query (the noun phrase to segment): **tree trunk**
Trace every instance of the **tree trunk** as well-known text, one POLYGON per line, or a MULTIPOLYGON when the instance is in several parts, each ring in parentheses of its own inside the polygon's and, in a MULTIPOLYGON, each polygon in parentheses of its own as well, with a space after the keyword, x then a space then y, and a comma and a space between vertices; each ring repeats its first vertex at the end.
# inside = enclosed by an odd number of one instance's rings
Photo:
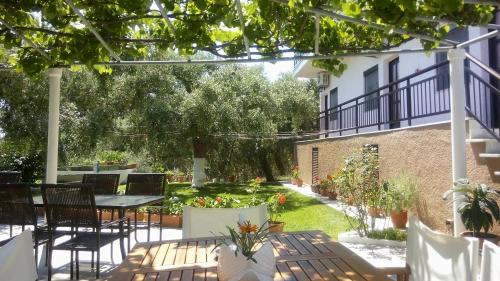
POLYGON ((272 171, 272 168, 270 164, 266 155, 267 154, 262 153, 259 155, 259 159, 260 165, 265 177, 266 177, 266 181, 271 182, 275 181, 272 171))
POLYGON ((193 140, 193 170, 192 187, 203 187, 205 180, 206 176, 205 171, 206 162, 207 146, 207 141, 199 137, 195 137, 193 140))

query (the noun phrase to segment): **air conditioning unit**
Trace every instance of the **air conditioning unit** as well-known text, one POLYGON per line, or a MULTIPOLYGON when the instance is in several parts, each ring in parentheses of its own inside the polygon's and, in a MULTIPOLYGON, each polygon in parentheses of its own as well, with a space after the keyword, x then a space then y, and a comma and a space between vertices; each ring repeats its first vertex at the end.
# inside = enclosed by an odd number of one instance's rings
POLYGON ((318 76, 318 85, 319 87, 323 87, 325 88, 329 86, 329 82, 330 74, 327 72, 320 72, 318 76))

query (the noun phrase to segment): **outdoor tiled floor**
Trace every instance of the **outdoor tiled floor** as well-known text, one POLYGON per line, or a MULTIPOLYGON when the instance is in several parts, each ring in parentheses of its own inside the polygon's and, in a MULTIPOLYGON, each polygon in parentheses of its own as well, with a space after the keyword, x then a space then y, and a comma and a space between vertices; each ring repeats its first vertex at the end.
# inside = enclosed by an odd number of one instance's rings
MULTIPOLYGON (((340 242, 345 246, 371 264, 375 267, 404 267, 406 264, 406 247, 382 246, 362 244, 348 243, 340 242)), ((343 211, 346 206, 335 200, 331 200, 316 193, 312 192, 310 186, 298 187, 289 183, 281 183, 286 187, 309 197, 315 198, 330 207, 340 211, 343 211)), ((392 223, 390 219, 382 218, 375 218, 375 229, 383 229, 388 227, 392 227, 392 223)), ((353 212, 352 208, 348 211, 353 212)))
MULTIPOLYGON (((101 279, 104 279, 109 276, 111 271, 115 268, 122 262, 118 240, 112 244, 101 248, 101 279)), ((70 280, 70 255, 68 251, 54 251, 52 260, 53 266, 53 271, 52 280, 70 280)), ((81 252, 79 257, 80 263, 80 280, 95 280, 95 272, 90 269, 91 256, 90 252, 81 252)), ((39 249, 38 268, 39 280, 47 280, 47 268, 45 265, 45 249, 42 245, 39 249)), ((162 240, 176 239, 180 239, 182 235, 182 229, 171 229, 163 228, 162 240)), ((4 225, 0 225, 0 240, 3 240, 9 237, 9 227, 4 225)), ((138 230, 138 240, 141 242, 146 242, 147 238, 147 230, 138 230)), ((151 231, 151 240, 156 242, 159 238, 159 229, 154 227, 151 231)), ((16 226, 14 229, 14 234, 21 233, 21 228, 16 226)), ((132 235, 131 246, 132 248, 136 242, 132 235)))

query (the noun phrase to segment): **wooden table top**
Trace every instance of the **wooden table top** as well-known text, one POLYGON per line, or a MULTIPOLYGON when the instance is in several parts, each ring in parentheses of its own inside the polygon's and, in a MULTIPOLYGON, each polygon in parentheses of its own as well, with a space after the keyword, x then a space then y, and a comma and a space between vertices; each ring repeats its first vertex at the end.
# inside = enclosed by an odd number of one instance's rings
MULTIPOLYGON (((378 271, 362 259, 339 243, 332 240, 325 234, 319 231, 270 234, 270 240, 274 248, 277 269, 274 280, 360 280, 391 280, 382 273, 378 271)), ((110 281, 147 280, 153 281, 176 280, 182 281, 187 280, 193 281, 212 280, 217 281, 217 264, 213 250, 217 242, 215 238, 207 238, 176 240, 136 244, 127 257, 119 267, 113 271, 110 281)))

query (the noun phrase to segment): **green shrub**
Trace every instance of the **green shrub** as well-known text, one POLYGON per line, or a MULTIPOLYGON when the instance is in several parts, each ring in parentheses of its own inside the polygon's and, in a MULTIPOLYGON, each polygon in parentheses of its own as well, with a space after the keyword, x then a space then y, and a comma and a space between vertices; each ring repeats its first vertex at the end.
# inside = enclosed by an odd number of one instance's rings
POLYGON ((128 156, 126 152, 114 151, 99 151, 97 154, 97 159, 101 162, 115 162, 122 163, 127 161, 128 157, 128 156))
POLYGON ((367 237, 373 239, 382 239, 387 240, 402 241, 406 241, 407 237, 407 233, 404 231, 398 229, 390 228, 386 228, 388 229, 380 230, 373 230, 368 233, 367 237))
POLYGON ((44 163, 43 158, 40 152, 21 153, 14 151, 4 151, 0 156, 0 170, 13 171, 17 171, 21 172, 22 182, 31 183, 35 183, 39 179, 43 178, 44 172, 44 163))

